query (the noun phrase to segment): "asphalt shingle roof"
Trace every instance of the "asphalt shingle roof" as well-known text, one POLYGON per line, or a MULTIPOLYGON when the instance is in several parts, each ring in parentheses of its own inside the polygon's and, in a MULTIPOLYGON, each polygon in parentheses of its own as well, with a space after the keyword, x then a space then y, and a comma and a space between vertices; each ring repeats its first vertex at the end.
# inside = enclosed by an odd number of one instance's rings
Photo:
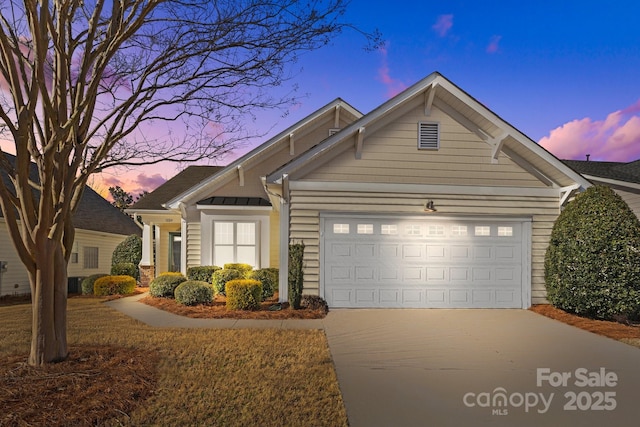
POLYGON ((602 178, 633 183, 640 183, 640 160, 626 163, 622 162, 605 162, 595 161, 573 160, 563 160, 563 162, 580 174, 602 178))
POLYGON ((204 180, 212 176, 225 168, 221 166, 208 166, 196 165, 188 167, 150 193, 146 195, 128 209, 135 211, 138 210, 165 210, 163 204, 204 180))
POLYGON ((271 203, 267 200, 263 198, 259 197, 215 197, 215 196, 203 200, 198 202, 198 205, 204 205, 227 206, 271 206, 271 203))

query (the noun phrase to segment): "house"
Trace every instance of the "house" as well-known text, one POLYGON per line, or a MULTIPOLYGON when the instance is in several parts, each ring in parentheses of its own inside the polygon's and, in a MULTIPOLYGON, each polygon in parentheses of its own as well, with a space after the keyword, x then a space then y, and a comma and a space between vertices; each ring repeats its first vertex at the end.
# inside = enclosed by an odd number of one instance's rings
POLYGON ((227 262, 244 262, 260 267, 280 267, 279 297, 287 300, 288 243, 304 242, 304 293, 322 295, 331 307, 524 308, 545 300, 544 255, 554 221, 565 203, 591 183, 440 74, 435 72, 367 114, 363 115, 339 98, 227 166, 162 202, 162 210, 144 210, 136 203, 129 211, 142 217, 144 223, 143 244, 147 257, 140 266, 163 271, 166 252, 157 250, 168 237, 161 224, 172 221, 181 258, 180 271, 195 265, 221 265, 227 262), (156 229, 156 265, 152 260, 151 225, 156 229))
POLYGON ((629 162, 606 162, 587 160, 565 160, 563 162, 582 175, 594 184, 605 185, 610 187, 623 198, 636 215, 640 217, 640 160, 629 162))
MULTIPOLYGON (((126 237, 133 234, 141 235, 141 227, 132 219, 113 206, 91 188, 87 186, 74 217, 74 223, 76 230, 74 245, 67 271, 69 279, 69 292, 80 292, 79 283, 82 278, 93 274, 110 272, 112 254, 117 245, 123 241, 126 237)), ((0 239, 4 244, 0 246, 0 259, 6 267, 0 270, 0 295, 30 294, 30 286, 27 272, 10 240, 5 220, 0 212, 0 239)))

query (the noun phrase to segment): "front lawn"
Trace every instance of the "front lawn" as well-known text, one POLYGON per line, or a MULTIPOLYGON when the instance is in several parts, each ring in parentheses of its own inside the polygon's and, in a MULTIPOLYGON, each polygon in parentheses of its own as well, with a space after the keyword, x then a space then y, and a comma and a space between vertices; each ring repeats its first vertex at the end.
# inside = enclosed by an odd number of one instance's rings
POLYGON ((30 335, 30 304, 0 307, 0 322, 3 326, 0 342, 0 425, 203 425, 246 426, 319 425, 340 426, 348 423, 324 332, 319 330, 181 329, 151 328, 103 305, 99 299, 73 298, 68 301, 70 358, 66 361, 40 370, 26 366, 30 335))

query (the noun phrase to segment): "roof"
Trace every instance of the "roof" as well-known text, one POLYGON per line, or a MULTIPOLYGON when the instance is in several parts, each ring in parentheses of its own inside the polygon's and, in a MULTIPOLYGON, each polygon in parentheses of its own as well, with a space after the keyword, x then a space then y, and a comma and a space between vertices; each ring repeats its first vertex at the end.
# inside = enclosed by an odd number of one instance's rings
MULTIPOLYGON (((78 229, 88 230, 107 233, 126 235, 141 235, 141 229, 133 219, 112 205, 89 186, 85 186, 82 198, 76 212, 73 217, 74 227, 78 229)), ((13 185, 3 169, 0 169, 0 174, 2 174, 2 178, 10 191, 14 191, 13 185)), ((33 163, 30 172, 32 180, 37 181, 38 177, 36 166, 33 163)), ((15 156, 7 153, 3 153, 11 163, 15 161, 15 156)), ((0 210, 0 218, 3 214, 0 210)))
POLYGON ((607 162, 579 160, 564 160, 563 162, 576 171, 587 177, 593 177, 638 184, 640 184, 640 160, 626 163, 624 162, 607 162))
POLYGON ((271 206, 271 203, 267 200, 263 198, 259 197, 214 197, 216 196, 199 201, 197 205, 222 206, 271 206))
POLYGON ((375 129, 412 106, 424 105, 426 110, 434 106, 440 109, 492 147, 496 161, 499 153, 503 153, 517 164, 531 173, 550 187, 562 188, 575 186, 585 188, 591 185, 589 181, 566 165, 552 154, 522 133, 439 73, 434 72, 353 123, 287 164, 271 173, 267 178, 268 183, 278 183, 285 174, 295 179, 299 175, 304 175, 310 171, 309 165, 319 163, 314 161, 332 152, 336 156, 340 151, 336 147, 353 143, 354 138, 370 133, 369 129, 375 129))
POLYGON ((291 135, 311 124, 319 118, 327 114, 331 114, 338 109, 345 111, 355 119, 362 117, 362 113, 340 98, 337 98, 332 101, 278 134, 257 147, 227 166, 218 173, 210 176, 199 182, 195 183, 190 187, 185 188, 183 192, 178 192, 169 200, 165 200, 167 206, 171 208, 177 208, 178 203, 182 201, 195 202, 202 199, 215 190, 215 186, 231 176, 237 174, 238 169, 259 160, 266 152, 279 143, 288 142, 291 135))
POLYGON ((194 165, 188 167, 166 182, 153 191, 143 197, 127 210, 134 212, 142 210, 166 210, 164 204, 176 196, 186 191, 190 188, 204 181, 224 169, 222 166, 212 166, 194 165))

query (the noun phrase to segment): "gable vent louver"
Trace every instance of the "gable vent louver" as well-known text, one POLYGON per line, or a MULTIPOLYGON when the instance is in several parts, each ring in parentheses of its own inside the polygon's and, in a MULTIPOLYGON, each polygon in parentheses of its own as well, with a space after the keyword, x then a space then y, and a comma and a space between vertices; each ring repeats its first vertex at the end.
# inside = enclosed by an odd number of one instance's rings
POLYGON ((439 149, 439 123, 427 122, 420 122, 419 125, 418 149, 433 150, 439 149))

